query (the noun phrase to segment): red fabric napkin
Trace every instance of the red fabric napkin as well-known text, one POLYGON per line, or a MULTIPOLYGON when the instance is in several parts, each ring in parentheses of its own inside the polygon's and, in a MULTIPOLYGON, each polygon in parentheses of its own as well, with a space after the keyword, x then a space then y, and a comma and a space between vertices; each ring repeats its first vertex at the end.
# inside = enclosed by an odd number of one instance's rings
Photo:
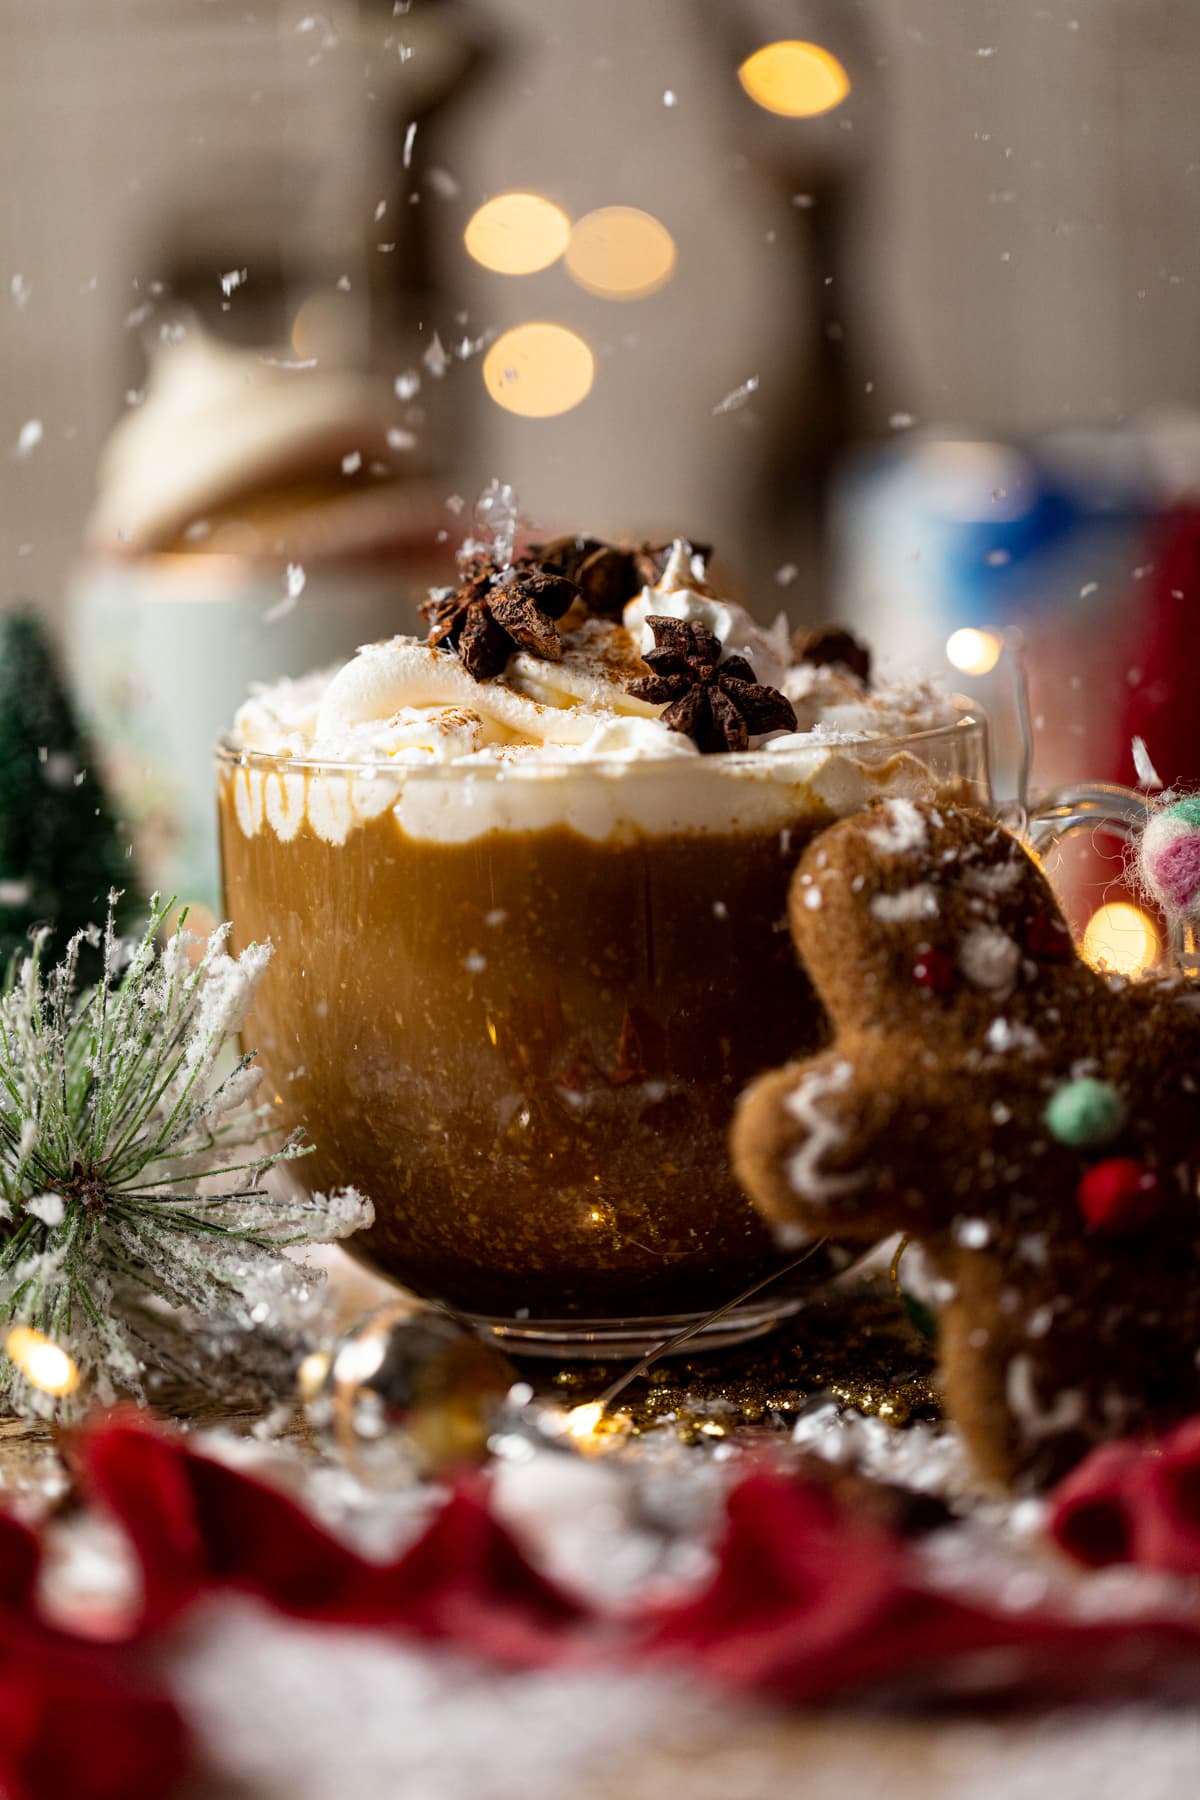
POLYGON ((1200 1418, 1193 1418, 1165 1437, 1156 1440, 1119 1442, 1097 1448, 1056 1489, 1049 1528, 1055 1541, 1071 1558, 1092 1568, 1127 1562, 1147 1569, 1186 1574, 1200 1573, 1200 1418))
POLYGON ((0 1513, 0 1608, 5 1612, 32 1613, 41 1555, 39 1542, 35 1534, 12 1517, 0 1513))
POLYGON ((117 1417, 87 1431, 80 1447, 86 1480, 93 1494, 116 1516, 132 1542, 143 1580, 142 1631, 157 1631, 204 1593, 224 1586, 254 1594, 284 1613, 311 1620, 403 1630, 421 1638, 445 1640, 509 1664, 536 1663, 564 1654, 586 1621, 586 1610, 532 1568, 513 1538, 489 1513, 482 1484, 460 1483, 420 1539, 392 1564, 372 1564, 335 1539, 286 1495, 191 1448, 186 1439, 117 1417))
POLYGON ((128 1667, 125 1653, 111 1647, 87 1646, 7 1616, 0 1621, 0 1790, 7 1800, 167 1800, 184 1774, 188 1759, 186 1733, 172 1701, 151 1691, 128 1667))
MULTIPOLYGON (((538 1573, 488 1509, 486 1483, 460 1485, 417 1542, 392 1563, 374 1566, 337 1541, 288 1497, 147 1424, 115 1420, 93 1429, 83 1442, 83 1462, 94 1493, 124 1524, 141 1566, 145 1591, 143 1630, 158 1630, 210 1589, 239 1588, 296 1617, 399 1631, 455 1645, 508 1665, 551 1666, 599 1654, 683 1660, 721 1685, 802 1705, 868 1693, 905 1700, 985 1695, 1049 1700, 1161 1691, 1200 1696, 1200 1607, 1188 1603, 1173 1615, 1089 1620, 1049 1606, 1004 1606, 1003 1597, 967 1601, 937 1590, 918 1551, 826 1490, 778 1472, 754 1472, 732 1492, 715 1574, 704 1589, 681 1604, 605 1623, 538 1573)), ((1156 1568, 1200 1569, 1200 1429, 1198 1419, 1153 1450, 1120 1444, 1099 1452, 1059 1491, 1052 1519, 1055 1538, 1092 1563, 1130 1556, 1156 1568)))
POLYGON ((36 1615, 34 1595, 41 1551, 33 1534, 11 1518, 0 1516, 0 1791, 6 1800, 167 1800, 184 1771, 188 1753, 183 1725, 173 1704, 150 1689, 132 1665, 128 1653, 83 1643, 46 1627, 36 1615))
POLYGON ((697 1598, 658 1617, 652 1650, 687 1656, 723 1685, 804 1705, 867 1692, 911 1700, 967 1696, 1093 1699, 1106 1692, 1200 1692, 1200 1612, 1195 1617, 1087 1622, 1042 1608, 1006 1610, 985 1600, 972 1605, 931 1588, 910 1548, 843 1511, 827 1493, 776 1475, 758 1474, 743 1482, 730 1497, 726 1532, 713 1581, 697 1598))

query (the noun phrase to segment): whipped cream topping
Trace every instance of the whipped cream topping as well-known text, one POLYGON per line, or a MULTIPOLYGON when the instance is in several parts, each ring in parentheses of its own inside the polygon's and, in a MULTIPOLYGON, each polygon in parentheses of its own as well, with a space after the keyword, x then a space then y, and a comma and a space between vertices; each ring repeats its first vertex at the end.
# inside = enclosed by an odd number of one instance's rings
POLYGON ((654 588, 645 587, 639 597, 625 606, 623 623, 633 635, 642 654, 654 648, 654 635, 646 621, 652 616, 669 617, 699 623, 714 633, 726 655, 740 655, 750 662, 759 683, 783 690, 790 663, 789 636, 786 618, 781 612, 770 629, 764 629, 738 603, 712 595, 706 585, 703 562, 684 540, 676 540, 662 577, 654 588))
POLYGON ((325 760, 399 762, 403 764, 449 763, 467 760, 510 761, 518 753, 536 750, 561 756, 698 756, 694 743, 661 723, 660 709, 627 693, 624 679, 645 671, 628 632, 606 621, 591 619, 563 634, 564 656, 557 664, 518 651, 502 676, 478 683, 455 656, 405 636, 364 647, 342 669, 260 690, 238 712, 234 736, 240 747, 325 760))
POLYGON ((816 735, 827 741, 849 742, 869 738, 910 736, 949 723, 955 716, 955 708, 944 692, 932 680, 917 678, 868 688, 845 669, 799 664, 786 671, 780 687, 791 702, 797 716, 797 732, 773 737, 765 747, 778 751, 794 747, 798 737, 807 740, 816 735))
POLYGON ((306 817, 319 836, 341 843, 353 825, 392 808, 406 834, 457 842, 493 829, 533 830, 564 822, 594 839, 628 828, 647 831, 761 829, 807 808, 828 816, 855 809, 881 789, 921 791, 929 781, 924 765, 908 752, 850 754, 845 750, 954 722, 952 704, 923 685, 869 691, 846 671, 789 667, 785 622, 764 630, 739 604, 710 592, 701 562, 680 539, 659 582, 627 605, 621 623, 571 610, 559 624, 563 658, 554 663, 518 650, 495 680, 477 682, 454 655, 405 635, 364 647, 343 667, 258 689, 239 711, 231 738, 235 749, 313 764, 353 764, 354 768, 265 769, 250 760, 235 772, 238 818, 249 836, 268 825, 281 837, 292 837, 306 817), (662 722, 663 707, 633 697, 625 684, 646 671, 641 652, 654 644, 647 620, 655 615, 691 620, 715 632, 725 655, 746 656, 759 681, 786 691, 797 708, 799 730, 767 737, 740 755, 701 756, 693 741, 662 722), (637 783, 546 781, 565 762, 615 774, 639 764, 637 783), (480 778, 471 784, 418 778, 448 765, 465 765, 480 778))

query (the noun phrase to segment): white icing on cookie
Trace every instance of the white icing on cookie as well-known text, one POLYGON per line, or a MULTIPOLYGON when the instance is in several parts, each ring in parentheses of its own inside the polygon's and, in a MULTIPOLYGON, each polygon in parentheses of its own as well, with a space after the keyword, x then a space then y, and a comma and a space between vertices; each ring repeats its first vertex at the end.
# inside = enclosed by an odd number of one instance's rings
POLYGON ((998 927, 981 924, 973 927, 964 934, 959 944, 958 959, 965 976, 975 986, 998 995, 1011 992, 1020 966, 1021 954, 1019 946, 1009 935, 998 927))
POLYGON ((922 883, 895 894, 881 894, 874 897, 869 905, 872 915, 882 923, 900 923, 932 918, 937 916, 939 910, 938 897, 931 883, 922 883))
POLYGON ((866 833, 867 840, 878 850, 893 854, 905 854, 922 849, 928 841, 927 821, 918 806, 910 799, 897 796, 885 801, 882 811, 885 822, 871 826, 866 833))
POLYGON ((786 1108, 808 1134, 806 1141, 789 1159, 789 1178, 792 1189, 809 1201, 820 1204, 856 1189, 866 1180, 863 1172, 828 1173, 822 1166, 826 1153, 845 1144, 846 1134, 839 1122, 819 1109, 819 1103, 827 1096, 848 1091, 853 1082, 853 1067, 848 1061, 839 1061, 828 1068, 811 1070, 787 1098, 786 1108))

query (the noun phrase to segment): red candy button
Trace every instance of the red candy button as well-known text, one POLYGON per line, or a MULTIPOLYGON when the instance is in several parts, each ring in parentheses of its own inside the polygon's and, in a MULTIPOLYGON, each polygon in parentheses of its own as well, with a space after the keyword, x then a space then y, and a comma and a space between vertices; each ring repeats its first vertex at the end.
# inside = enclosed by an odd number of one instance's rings
POLYGON ((1109 1234, 1118 1235, 1140 1231, 1153 1222, 1160 1210, 1161 1199, 1157 1174, 1143 1163, 1131 1158, 1112 1158, 1095 1165, 1082 1176, 1076 1191, 1077 1201, 1090 1229, 1109 1234))
POLYGON ((955 966, 951 958, 946 953, 932 947, 919 952, 913 967, 913 979, 918 986, 932 993, 941 994, 949 990, 954 980, 955 966))
POLYGON ((1063 921, 1048 912, 1037 912, 1028 922, 1025 934, 1025 946, 1029 954, 1040 960, 1067 960, 1074 957, 1074 949, 1069 930, 1063 921))

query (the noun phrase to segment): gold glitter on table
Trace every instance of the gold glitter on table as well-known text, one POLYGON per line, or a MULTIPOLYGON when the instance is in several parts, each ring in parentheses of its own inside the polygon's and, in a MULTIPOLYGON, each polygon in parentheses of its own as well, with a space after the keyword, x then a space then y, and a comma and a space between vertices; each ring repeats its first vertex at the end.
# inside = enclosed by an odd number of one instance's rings
MULTIPOLYGON (((746 1431, 789 1430, 799 1414, 822 1399, 833 1400, 901 1427, 914 1418, 933 1419, 941 1416, 932 1351, 909 1324, 885 1281, 874 1281, 820 1297, 772 1335, 733 1350, 665 1359, 623 1393, 613 1410, 612 1425, 634 1436, 670 1424, 685 1442, 726 1438, 746 1431)), ((574 1363, 548 1374, 544 1365, 525 1365, 523 1373, 537 1389, 561 1404, 582 1405, 597 1398, 622 1372, 619 1364, 574 1363)))

